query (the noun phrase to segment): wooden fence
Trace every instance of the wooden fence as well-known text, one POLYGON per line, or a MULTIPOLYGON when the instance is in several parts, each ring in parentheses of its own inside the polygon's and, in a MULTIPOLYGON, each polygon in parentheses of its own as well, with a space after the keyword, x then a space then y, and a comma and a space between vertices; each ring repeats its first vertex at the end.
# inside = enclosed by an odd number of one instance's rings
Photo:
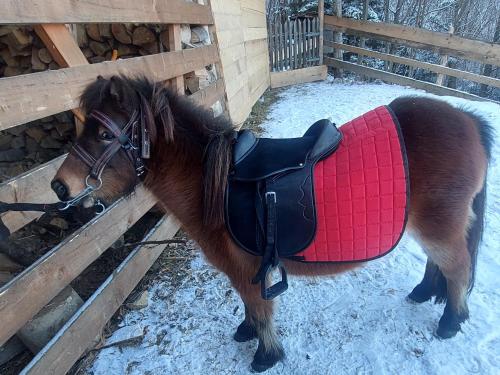
MULTIPOLYGON (((85 0, 70 3, 56 0, 5 0, 0 17, 0 24, 39 24, 35 29, 59 65, 66 68, 0 79, 0 130, 6 129, 67 110, 72 110, 81 116, 77 108, 81 91, 99 75, 108 76, 121 73, 131 74, 138 73, 145 74, 157 81, 171 80, 171 85, 180 93, 184 93, 183 75, 220 61, 217 46, 211 45, 182 51, 180 36, 180 23, 214 25, 210 7, 180 0, 170 0, 166 2, 147 2, 102 0, 98 2, 85 0), (168 23, 170 52, 115 61, 89 64, 65 24, 72 23, 114 23, 168 23)), ((156 203, 155 198, 140 185, 132 195, 119 200, 109 207, 106 212, 83 226, 0 289, 0 347, 86 268, 114 243, 156 203)), ((163 250, 165 245, 146 249, 138 246, 30 363, 23 374, 63 374, 76 362, 163 250)), ((57 200, 48 187, 53 175, 64 159, 64 155, 0 185, 0 200, 10 202, 48 202, 57 200)), ((208 107, 225 97, 224 81, 219 80, 190 96, 194 102, 208 107)), ((179 223, 169 214, 145 237, 150 240, 171 238, 179 228, 179 223)), ((12 233, 33 221, 39 215, 30 213, 8 213, 1 217, 12 233)))
POLYGON ((282 21, 277 21, 268 24, 268 39, 271 71, 283 71, 304 68, 318 65, 320 60, 320 23, 319 18, 311 18, 282 21))
MULTIPOLYGON (((325 16, 325 29, 330 29, 350 35, 365 37, 415 48, 430 50, 443 55, 449 55, 493 65, 500 65, 500 45, 476 40, 467 39, 445 33, 439 33, 417 28, 385 23, 375 23, 331 16, 325 16)), ((401 64, 430 71, 436 73, 440 76, 450 76, 494 87, 500 87, 500 79, 485 76, 426 62, 341 43, 326 39, 323 44, 328 47, 332 47, 337 51, 346 51, 356 54, 361 57, 366 56, 394 63, 401 64)), ((487 100, 487 99, 468 93, 447 87, 442 85, 443 80, 437 78, 435 83, 426 82, 390 72, 369 67, 329 56, 325 56, 324 60, 327 65, 336 68, 354 72, 365 76, 378 79, 392 83, 407 85, 440 95, 449 95, 476 100, 487 100)))

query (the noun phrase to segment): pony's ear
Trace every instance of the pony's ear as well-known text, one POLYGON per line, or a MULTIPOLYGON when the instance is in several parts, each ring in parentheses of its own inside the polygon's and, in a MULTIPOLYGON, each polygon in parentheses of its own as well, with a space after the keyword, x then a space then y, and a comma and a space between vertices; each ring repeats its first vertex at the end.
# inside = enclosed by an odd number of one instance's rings
POLYGON ((124 97, 123 86, 120 81, 118 77, 114 76, 113 75, 110 79, 109 88, 109 93, 112 99, 118 104, 122 104, 124 97))

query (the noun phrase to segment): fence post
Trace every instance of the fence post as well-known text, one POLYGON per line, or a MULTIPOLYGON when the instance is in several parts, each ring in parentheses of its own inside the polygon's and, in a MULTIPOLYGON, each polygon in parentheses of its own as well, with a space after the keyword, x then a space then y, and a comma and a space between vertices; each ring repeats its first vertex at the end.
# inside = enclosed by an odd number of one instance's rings
MULTIPOLYGON (((342 17, 342 0, 335 0, 335 5, 336 13, 337 17, 342 17)), ((334 42, 342 44, 343 42, 342 32, 335 32, 334 35, 334 42)), ((343 60, 343 51, 340 49, 336 48, 334 52, 334 56, 336 59, 343 60)), ((342 69, 338 68, 334 68, 334 74, 337 78, 342 76, 342 69)))
MULTIPOLYGON (((168 27, 168 35, 169 51, 178 51, 182 50, 181 33, 181 24, 169 24, 168 27)), ((170 83, 172 90, 180 95, 185 95, 184 88, 184 79, 182 75, 171 80, 170 83)))
POLYGON ((319 32, 319 65, 323 65, 323 58, 324 48, 323 50, 324 38, 324 0, 319 0, 318 10, 319 32))

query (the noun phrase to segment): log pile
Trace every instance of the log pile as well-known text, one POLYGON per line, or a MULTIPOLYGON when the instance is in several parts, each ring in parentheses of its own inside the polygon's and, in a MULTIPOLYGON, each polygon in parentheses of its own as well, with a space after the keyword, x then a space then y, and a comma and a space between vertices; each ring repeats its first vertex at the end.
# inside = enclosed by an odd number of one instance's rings
MULTIPOLYGON (((63 113, 0 132, 0 183, 68 151, 71 142, 74 136, 74 121, 71 113, 63 113)), ((69 26, 83 53, 90 63, 98 63, 111 60, 114 50, 118 58, 127 58, 169 51, 168 25, 120 24, 80 24, 69 26)), ((49 69, 53 70, 59 67, 31 26, 0 26, 0 78, 39 72, 49 69)), ((207 26, 181 25, 181 38, 183 48, 195 48, 212 43, 207 26)), ((213 65, 185 75, 185 94, 192 94, 217 80, 217 74, 213 65)), ((224 109, 219 101, 212 108, 215 116, 219 115, 224 109)))

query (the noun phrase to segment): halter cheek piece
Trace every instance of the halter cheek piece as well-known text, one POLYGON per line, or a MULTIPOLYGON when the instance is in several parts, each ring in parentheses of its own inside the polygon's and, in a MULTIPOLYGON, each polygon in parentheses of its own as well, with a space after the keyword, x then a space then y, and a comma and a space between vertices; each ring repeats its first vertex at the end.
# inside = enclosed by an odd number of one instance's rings
MULTIPOLYGON (((75 154, 91 169, 85 180, 86 188, 74 198, 68 201, 47 204, 33 203, 8 203, 0 201, 0 214, 11 211, 55 212, 65 210, 72 206, 78 205, 85 197, 89 196, 92 192, 100 189, 102 185, 101 174, 108 163, 119 150, 123 149, 135 170, 138 177, 144 174, 145 170, 143 159, 150 159, 150 137, 145 125, 146 124, 143 112, 134 111, 131 117, 122 130, 113 120, 101 112, 94 109, 89 116, 97 121, 108 130, 112 132, 115 137, 100 156, 97 159, 88 152, 78 143, 74 145, 73 149, 75 154)), ((6 239, 10 236, 10 231, 7 226, 3 223, 0 215, 0 242, 6 239)), ((97 214, 101 214, 104 211, 105 207, 99 200, 96 205, 100 208, 97 214)), ((156 243, 167 243, 171 241, 153 241, 156 243)), ((149 242, 144 242, 140 244, 146 244, 149 242)))
MULTIPOLYGON (((93 110, 89 116, 98 122, 113 134, 114 138, 104 151, 97 159, 84 149, 80 144, 76 143, 73 147, 74 154, 80 158, 91 170, 85 179, 86 188, 74 198, 66 202, 62 210, 76 205, 93 192, 100 189, 102 185, 102 181, 101 176, 104 169, 117 152, 123 149, 129 160, 135 170, 138 177, 142 176, 145 171, 145 166, 143 160, 150 158, 150 141, 149 134, 145 126, 145 122, 142 114, 135 110, 131 117, 122 130, 113 120, 103 113, 97 110, 93 110)), ((104 205, 98 201, 97 205, 104 211, 104 205)))

